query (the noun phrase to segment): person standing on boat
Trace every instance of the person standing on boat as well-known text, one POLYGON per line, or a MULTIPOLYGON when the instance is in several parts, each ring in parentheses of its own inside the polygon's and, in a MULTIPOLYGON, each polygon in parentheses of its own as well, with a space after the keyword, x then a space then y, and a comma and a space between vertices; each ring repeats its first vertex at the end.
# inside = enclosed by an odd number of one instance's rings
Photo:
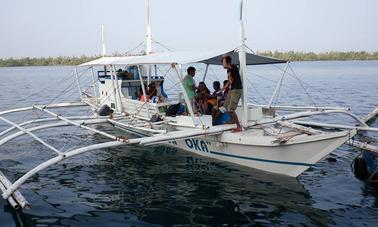
POLYGON ((185 91, 188 96, 189 100, 191 100, 191 104, 194 111, 195 109, 195 103, 196 89, 197 89, 196 84, 194 78, 196 71, 196 70, 194 67, 190 66, 187 70, 187 74, 184 78, 183 80, 183 84, 185 91))
POLYGON ((231 117, 231 122, 229 123, 233 123, 237 124, 237 128, 232 131, 237 132, 242 131, 242 129, 239 122, 238 117, 235 111, 238 105, 240 99, 243 93, 243 88, 241 79, 238 67, 235 65, 231 64, 232 59, 231 58, 231 57, 227 55, 222 58, 222 64, 225 70, 227 68, 228 82, 224 88, 230 86, 230 89, 226 97, 224 104, 224 106, 219 109, 221 112, 225 112, 225 111, 229 113, 231 117))

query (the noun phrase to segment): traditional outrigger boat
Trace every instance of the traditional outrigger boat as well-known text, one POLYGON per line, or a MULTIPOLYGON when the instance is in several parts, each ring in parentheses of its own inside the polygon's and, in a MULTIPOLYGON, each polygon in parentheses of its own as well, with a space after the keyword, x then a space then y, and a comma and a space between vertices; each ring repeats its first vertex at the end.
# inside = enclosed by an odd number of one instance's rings
MULTIPOLYGON (((12 183, 4 174, 0 173, 0 186, 3 198, 8 200, 13 207, 29 207, 28 203, 18 190, 23 183, 42 170, 71 157, 98 149, 132 145, 148 146, 162 144, 182 149, 199 155, 291 177, 296 177, 340 146, 355 136, 358 131, 378 131, 378 128, 370 128, 366 122, 377 114, 378 108, 364 120, 350 112, 350 108, 305 106, 279 106, 273 105, 287 68, 288 61, 259 56, 252 53, 247 53, 246 48, 242 13, 240 19, 240 46, 236 50, 228 51, 170 52, 152 53, 152 45, 151 30, 149 24, 147 31, 147 49, 145 54, 120 57, 106 57, 103 47, 103 57, 80 65, 78 69, 84 67, 91 69, 93 94, 88 94, 88 90, 82 86, 79 73, 76 69, 76 80, 81 100, 80 102, 36 105, 30 107, 8 110, 0 112, 1 120, 12 126, 1 132, 0 145, 25 134, 29 135, 46 147, 56 153, 56 156, 41 163, 12 183), (183 87, 183 67, 188 64, 204 64, 206 68, 203 78, 205 80, 209 67, 219 65, 224 54, 230 55, 239 66, 243 84, 247 84, 246 66, 266 64, 287 64, 267 105, 249 104, 247 88, 243 90, 242 100, 237 111, 244 129, 242 132, 235 133, 231 131, 236 126, 228 124, 214 125, 210 115, 196 114, 183 87), (109 141, 74 149, 62 150, 52 146, 34 133, 45 128, 76 126, 109 139, 109 141), (163 65, 168 66, 168 71, 173 72, 181 89, 181 99, 156 103, 137 100, 135 93, 140 86, 146 101, 145 85, 154 82, 160 93, 164 93, 163 83, 167 74, 158 75, 156 68, 163 65), (313 116, 343 114, 352 118, 357 123, 352 126, 303 121, 313 116), (14 123, 3 116, 26 111, 38 111, 51 115, 51 118, 38 119, 20 123, 14 123), (54 112, 55 109, 66 108, 90 107, 93 114, 89 116, 68 116, 54 112), (186 106, 188 115, 168 115, 165 110, 173 105, 177 105, 181 102, 186 106), (107 124, 122 130, 123 134, 115 134, 88 125, 107 124), (117 71, 117 68, 127 69, 128 73, 121 76, 117 71), (279 111, 294 112, 280 116, 279 111), (130 139, 129 133, 139 135, 130 139), (99 68, 97 75, 94 71, 99 68)), ((369 149, 364 143, 353 145, 369 149)))

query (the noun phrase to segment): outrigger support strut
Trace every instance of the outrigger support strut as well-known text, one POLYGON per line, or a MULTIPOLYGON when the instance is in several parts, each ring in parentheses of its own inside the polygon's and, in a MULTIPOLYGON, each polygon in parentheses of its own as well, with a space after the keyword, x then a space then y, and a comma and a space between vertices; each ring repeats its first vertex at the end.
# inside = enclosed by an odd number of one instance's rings
POLYGON ((251 127, 259 125, 271 124, 276 122, 279 121, 284 121, 296 119, 304 117, 306 117, 318 115, 322 115, 334 113, 338 113, 345 114, 351 117, 364 127, 368 128, 369 127, 364 121, 354 114, 348 111, 340 110, 325 110, 321 111, 309 111, 291 114, 286 115, 270 119, 266 119, 250 122, 247 127, 251 127))
MULTIPOLYGON (((194 137, 204 135, 211 135, 218 134, 236 127, 233 125, 226 125, 216 126, 210 129, 198 129, 198 128, 183 132, 175 132, 170 133, 165 130, 154 129, 146 127, 148 122, 144 120, 137 121, 135 125, 118 122, 114 119, 110 119, 102 117, 87 116, 77 117, 65 117, 49 110, 49 108, 58 107, 90 106, 88 104, 78 103, 74 104, 35 105, 31 107, 23 108, 0 112, 0 115, 17 112, 28 111, 35 109, 42 111, 53 116, 52 118, 37 119, 23 122, 19 124, 14 123, 2 117, 0 119, 12 125, 12 127, 0 132, 0 145, 1 145, 17 137, 27 134, 31 135, 32 137, 57 153, 55 157, 43 162, 27 172, 13 183, 0 171, 0 188, 4 199, 8 199, 9 203, 15 208, 21 207, 26 208, 30 206, 18 190, 20 186, 37 173, 45 169, 66 159, 86 152, 104 148, 116 147, 116 146, 136 144, 152 145, 172 140, 185 138, 189 136, 194 137), (66 126, 76 126, 106 137, 113 141, 90 145, 72 150, 61 151, 53 147, 46 143, 32 132, 48 128, 57 127, 63 127, 66 126), (155 134, 155 136, 129 139, 125 137, 112 135, 108 133, 86 126, 90 124, 98 124, 101 123, 109 123, 120 126, 127 129, 142 129, 147 132, 155 134), (55 121, 58 122, 39 125, 32 127, 25 128, 25 125, 55 121), (15 129, 19 129, 19 131, 6 135, 15 129)), ((160 121, 156 123, 148 123, 151 125, 159 125, 160 121)))
POLYGON ((25 174, 12 184, 4 191, 2 195, 4 199, 8 199, 24 182, 34 175, 42 170, 46 169, 48 167, 64 160, 65 159, 81 154, 86 152, 91 151, 98 149, 114 147, 123 145, 128 144, 128 145, 133 144, 139 143, 142 138, 139 138, 135 139, 130 139, 123 142, 119 141, 103 142, 105 143, 96 144, 84 147, 69 151, 64 153, 64 155, 59 155, 44 162, 40 164, 25 174))
POLYGON ((36 105, 34 105, 32 106, 40 110, 58 118, 59 119, 68 123, 88 130, 99 134, 107 137, 111 139, 117 140, 117 137, 101 131, 88 127, 82 124, 77 123, 66 118, 61 116, 61 115, 54 113, 48 110, 47 110, 46 106, 41 107, 36 105))
MULTIPOLYGON (((48 148, 52 150, 58 154, 58 157, 63 156, 61 152, 52 146, 48 144, 38 137, 32 131, 43 128, 43 126, 39 126, 34 128, 29 128, 27 129, 22 126, 32 123, 47 121, 50 121, 54 119, 39 119, 31 121, 24 122, 20 124, 17 124, 3 117, 0 117, 0 121, 1 120, 13 126, 1 132, 0 135, 1 136, 5 135, 15 129, 19 129, 20 131, 16 133, 10 135, 0 140, 0 145, 1 145, 10 140, 24 134, 28 134, 48 148)), ((23 208, 29 208, 30 206, 29 204, 19 191, 16 188, 5 198, 9 201, 10 205, 16 209, 17 209, 21 206, 23 208)), ((0 189, 3 193, 14 185, 8 180, 4 174, 0 170, 0 189)), ((61 103, 59 104, 52 104, 47 106, 54 108, 65 107, 70 107, 87 106, 86 104, 80 103, 61 103)), ((18 108, 0 112, 0 115, 6 115, 4 114, 14 113, 33 110, 33 107, 26 107, 24 108, 18 108)), ((62 124, 61 122, 57 124, 62 124)))
POLYGON ((0 117, 0 121, 1 120, 8 123, 8 124, 12 125, 20 130, 25 133, 28 134, 36 140, 48 148, 54 151, 60 155, 62 153, 59 150, 47 143, 34 134, 28 130, 22 127, 17 124, 13 123, 13 122, 6 119, 2 117, 0 117))

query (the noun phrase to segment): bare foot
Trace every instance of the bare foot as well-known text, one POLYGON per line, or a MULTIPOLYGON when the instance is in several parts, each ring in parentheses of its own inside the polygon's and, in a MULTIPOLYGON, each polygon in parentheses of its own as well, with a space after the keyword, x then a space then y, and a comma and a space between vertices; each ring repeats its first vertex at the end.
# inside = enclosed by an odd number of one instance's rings
POLYGON ((239 128, 236 128, 232 129, 232 131, 233 133, 238 132, 242 132, 243 130, 244 129, 237 127, 239 128))

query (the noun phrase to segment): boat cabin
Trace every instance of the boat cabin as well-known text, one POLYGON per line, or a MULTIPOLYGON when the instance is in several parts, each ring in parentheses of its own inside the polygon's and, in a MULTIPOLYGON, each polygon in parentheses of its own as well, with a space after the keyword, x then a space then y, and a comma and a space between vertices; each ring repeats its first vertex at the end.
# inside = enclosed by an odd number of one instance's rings
MULTIPOLYGON (((121 69, 117 70, 117 78, 118 86, 120 86, 121 96, 127 98, 135 100, 139 100, 141 93, 141 85, 140 74, 137 66, 130 66, 125 69, 121 69)), ((108 96, 108 92, 112 87, 111 70, 101 70, 97 72, 98 79, 100 83, 99 87, 100 91, 100 97, 104 98, 108 96)), ((160 76, 151 76, 149 80, 148 80, 147 76, 142 76, 141 80, 145 81, 144 83, 145 89, 151 84, 155 85, 156 91, 157 89, 157 94, 166 94, 163 87, 164 77, 160 76), (146 83, 149 81, 149 84, 146 83)), ((112 106, 112 108, 115 108, 114 102, 112 106)))

